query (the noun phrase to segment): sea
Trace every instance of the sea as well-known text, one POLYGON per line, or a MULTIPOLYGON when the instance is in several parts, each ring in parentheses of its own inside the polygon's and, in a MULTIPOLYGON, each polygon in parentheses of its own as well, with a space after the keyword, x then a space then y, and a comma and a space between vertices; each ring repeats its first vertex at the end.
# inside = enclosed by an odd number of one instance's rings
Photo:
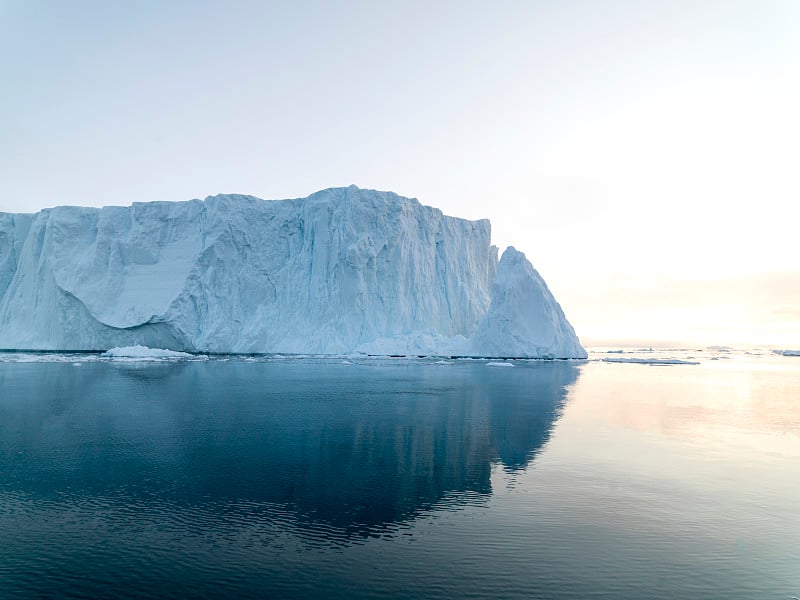
POLYGON ((324 598, 717 599, 790 600, 800 597, 800 358, 760 349, 703 348, 592 348, 586 361, 507 361, 429 357, 200 356, 155 359, 112 357, 96 354, 0 353, 0 598, 324 598))

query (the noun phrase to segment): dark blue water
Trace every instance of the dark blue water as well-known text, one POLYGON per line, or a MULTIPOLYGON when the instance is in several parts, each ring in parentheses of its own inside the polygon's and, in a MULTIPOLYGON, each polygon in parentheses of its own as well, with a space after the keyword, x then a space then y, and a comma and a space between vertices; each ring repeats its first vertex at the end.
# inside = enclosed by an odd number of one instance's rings
MULTIPOLYGON (((669 389, 681 399, 703 382, 684 382, 687 371, 660 371, 655 382, 642 366, 519 362, 515 368, 492 368, 479 361, 442 365, 427 361, 367 361, 344 364, 336 360, 250 361, 237 359, 171 363, 59 362, 0 364, 0 597, 88 597, 511 598, 790 598, 800 590, 800 521, 798 514, 797 406, 783 403, 784 431, 758 431, 757 447, 731 453, 729 445, 753 443, 751 427, 734 432, 710 418, 725 439, 708 442, 707 429, 676 441, 645 411, 622 407, 632 397, 625 390, 669 389)), ((684 425, 709 419, 680 413, 677 421, 684 425)))

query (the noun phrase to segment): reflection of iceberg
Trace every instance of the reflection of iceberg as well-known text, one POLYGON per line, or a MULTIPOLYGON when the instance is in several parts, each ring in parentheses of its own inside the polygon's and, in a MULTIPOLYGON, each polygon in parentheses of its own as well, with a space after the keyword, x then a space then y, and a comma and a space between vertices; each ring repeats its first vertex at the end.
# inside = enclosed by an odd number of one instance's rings
POLYGON ((508 471, 524 469, 549 439, 554 424, 560 416, 565 394, 564 387, 573 384, 577 378, 577 369, 565 366, 537 364, 525 369, 518 369, 512 377, 505 373, 492 383, 491 389, 486 391, 492 396, 489 406, 492 445, 499 459, 508 471), (524 385, 524 393, 519 393, 520 384, 524 385))
MULTIPOLYGON (((147 369, 130 372, 110 363, 86 363, 83 370, 60 364, 39 364, 0 370, 2 389, 17 390, 0 408, 15 407, 0 425, 0 457, 14 456, 3 430, 9 427, 24 431, 22 452, 36 452, 42 459, 24 466, 28 475, 15 478, 26 492, 61 498, 66 491, 87 498, 102 497, 104 502, 131 504, 157 500, 165 511, 218 511, 234 505, 258 512, 279 506, 301 521, 332 526, 343 533, 360 535, 390 529, 423 511, 491 494, 491 465, 498 460, 508 469, 523 469, 548 439, 565 399, 564 387, 576 381, 579 369, 566 361, 519 365, 514 369, 486 369, 481 362, 449 366, 409 364, 339 365, 316 360, 275 362, 213 361, 163 365, 157 378, 143 377, 147 369)), ((8 473, 15 468, 0 459, 0 472, 8 473)))

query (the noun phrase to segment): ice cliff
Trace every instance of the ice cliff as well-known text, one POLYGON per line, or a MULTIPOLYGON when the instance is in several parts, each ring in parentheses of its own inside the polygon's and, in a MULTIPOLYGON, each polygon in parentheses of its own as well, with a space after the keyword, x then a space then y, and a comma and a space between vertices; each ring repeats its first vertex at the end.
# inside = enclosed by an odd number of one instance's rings
POLYGON ((304 199, 268 201, 249 196, 219 194, 203 201, 136 203, 129 207, 59 207, 32 214, 0 214, 0 349, 105 350, 113 347, 141 345, 193 352, 438 354, 488 356, 566 358, 586 356, 564 314, 539 275, 522 254, 509 247, 498 264, 497 249, 490 244, 490 223, 444 216, 441 211, 392 193, 363 190, 354 187, 323 190, 304 199))

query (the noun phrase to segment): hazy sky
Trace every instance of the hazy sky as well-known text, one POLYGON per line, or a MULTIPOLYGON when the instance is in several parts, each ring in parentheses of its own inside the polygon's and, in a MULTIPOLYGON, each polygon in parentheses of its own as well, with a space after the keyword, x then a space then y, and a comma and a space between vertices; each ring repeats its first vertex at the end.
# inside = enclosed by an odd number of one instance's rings
POLYGON ((582 339, 589 343, 612 339, 800 345, 800 4, 797 0, 437 2, 149 2, 0 0, 0 211, 33 211, 58 204, 101 205, 153 200, 181 200, 228 192, 271 198, 301 197, 323 188, 353 184, 413 196, 454 216, 492 219, 495 244, 522 249, 547 280, 582 339))

